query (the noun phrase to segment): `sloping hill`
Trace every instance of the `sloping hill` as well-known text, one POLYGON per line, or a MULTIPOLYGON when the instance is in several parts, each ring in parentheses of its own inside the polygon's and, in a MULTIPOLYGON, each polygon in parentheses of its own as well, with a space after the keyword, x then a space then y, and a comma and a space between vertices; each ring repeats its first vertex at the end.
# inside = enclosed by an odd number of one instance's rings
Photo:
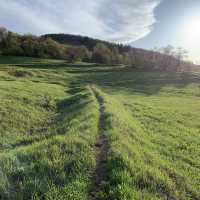
POLYGON ((147 200, 151 199, 160 200, 172 199, 177 200, 200 200, 200 137, 199 133, 200 105, 200 72, 191 73, 179 72, 175 73, 138 70, 117 66, 86 64, 69 64, 62 60, 54 60, 12 57, 0 57, 0 150, 0 199, 5 200, 39 199, 44 200, 88 200, 92 199, 111 200, 147 200))
POLYGON ((4 29, 0 29, 0 54, 8 56, 25 56, 42 58, 61 59, 65 60, 70 63, 75 62, 85 62, 105 64, 114 64, 112 65, 121 64, 134 68, 137 68, 149 70, 172 71, 189 71, 194 65, 183 60, 183 51, 178 48, 176 52, 172 54, 162 53, 155 51, 140 49, 124 45, 111 43, 104 41, 87 37, 64 34, 48 34, 40 37, 28 34, 29 35, 23 35, 14 33, 3 28, 4 29))
POLYGON ((132 46, 120 44, 112 43, 105 41, 77 35, 63 34, 48 34, 41 36, 44 38, 50 38, 57 42, 65 45, 69 45, 74 46, 78 48, 82 47, 86 47, 91 53, 91 55, 95 55, 97 49, 98 56, 91 56, 94 58, 89 61, 98 63, 113 64, 122 64, 136 68, 141 68, 149 70, 155 69, 165 71, 188 71, 192 68, 195 68, 196 66, 190 62, 188 62, 180 58, 185 56, 181 55, 181 51, 178 47, 176 50, 178 52, 169 53, 168 47, 166 47, 166 51, 158 51, 136 48, 132 46), (105 48, 98 48, 99 44, 103 44, 105 48), (104 58, 103 60, 98 58, 103 56, 104 58), (106 60, 105 57, 107 54, 108 58, 106 60))
POLYGON ((85 36, 76 35, 66 34, 48 34, 41 36, 45 38, 50 38, 62 44, 66 44, 74 46, 86 46, 89 50, 93 50, 95 46, 99 43, 102 43, 106 45, 106 46, 113 47, 115 46, 119 48, 121 52, 122 51, 128 51, 132 48, 129 46, 123 45, 119 45, 105 41, 99 40, 100 39, 95 39, 85 36))

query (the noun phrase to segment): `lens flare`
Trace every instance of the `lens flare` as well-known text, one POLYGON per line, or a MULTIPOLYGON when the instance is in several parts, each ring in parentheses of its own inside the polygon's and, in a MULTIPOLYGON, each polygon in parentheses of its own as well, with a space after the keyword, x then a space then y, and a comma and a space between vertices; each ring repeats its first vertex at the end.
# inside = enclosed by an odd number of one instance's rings
POLYGON ((199 47, 200 49, 200 15, 196 16, 194 16, 185 21, 184 30, 184 39, 187 44, 192 47, 199 47))

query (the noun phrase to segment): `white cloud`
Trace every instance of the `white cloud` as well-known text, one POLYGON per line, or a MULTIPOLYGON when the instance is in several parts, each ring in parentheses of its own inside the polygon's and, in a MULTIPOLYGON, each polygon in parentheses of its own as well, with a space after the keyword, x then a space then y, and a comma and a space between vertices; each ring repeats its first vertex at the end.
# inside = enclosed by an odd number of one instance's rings
POLYGON ((19 2, 13 0, 9 0, 7 1, 1 1, 0 4, 0 11, 1 9, 0 18, 0 23, 5 26, 7 26, 12 29, 13 28, 9 26, 18 26, 22 28, 22 32, 28 32, 41 33, 47 31, 64 31, 55 23, 53 23, 47 18, 43 15, 42 16, 33 9, 23 4, 19 1, 19 2))
POLYGON ((151 30, 152 25, 155 23, 154 10, 159 4, 161 0, 58 0, 0 0, 0 24, 18 32, 31 32, 36 34, 53 33, 59 33, 63 32, 66 33, 86 35, 116 42, 127 42, 134 41, 147 35, 151 30))

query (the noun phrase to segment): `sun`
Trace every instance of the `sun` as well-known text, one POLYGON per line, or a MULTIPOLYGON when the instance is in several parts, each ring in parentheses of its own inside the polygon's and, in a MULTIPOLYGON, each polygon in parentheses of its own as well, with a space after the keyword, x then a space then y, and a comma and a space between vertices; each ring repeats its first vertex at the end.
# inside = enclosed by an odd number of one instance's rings
POLYGON ((194 39, 198 39, 200 36, 200 18, 198 19, 193 19, 187 26, 188 30, 187 30, 190 37, 194 39))
POLYGON ((184 23, 184 38, 189 45, 190 43, 190 46, 197 46, 197 44, 200 48, 200 15, 196 16, 194 16, 187 19, 184 23))

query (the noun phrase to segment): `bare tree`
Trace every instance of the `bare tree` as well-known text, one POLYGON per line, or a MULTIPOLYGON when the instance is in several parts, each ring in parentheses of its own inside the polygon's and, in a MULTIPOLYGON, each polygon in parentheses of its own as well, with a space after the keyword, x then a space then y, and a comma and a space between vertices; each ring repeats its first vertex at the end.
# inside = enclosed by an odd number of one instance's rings
POLYGON ((175 49, 172 45, 168 45, 165 47, 161 47, 159 50, 159 52, 169 56, 174 56, 175 50, 175 49))
POLYGON ((159 56, 162 58, 162 62, 163 68, 168 69, 175 69, 177 71, 183 67, 185 59, 188 57, 188 51, 181 47, 176 48, 171 45, 167 45, 166 47, 157 48, 154 50, 162 54, 162 55, 159 56))
POLYGON ((175 56, 179 61, 180 64, 181 62, 181 61, 185 60, 188 56, 188 51, 181 47, 178 47, 177 49, 176 47, 175 56))

